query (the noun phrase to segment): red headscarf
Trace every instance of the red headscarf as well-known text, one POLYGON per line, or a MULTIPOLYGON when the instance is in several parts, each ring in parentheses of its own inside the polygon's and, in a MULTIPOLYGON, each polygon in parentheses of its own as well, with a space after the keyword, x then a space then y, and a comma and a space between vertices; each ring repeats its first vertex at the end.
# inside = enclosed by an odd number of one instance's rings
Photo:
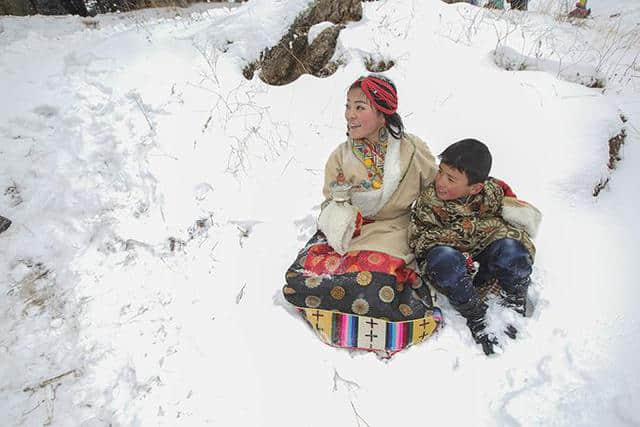
POLYGON ((377 110, 389 115, 394 114, 397 110, 398 101, 397 92, 390 83, 380 78, 372 76, 368 76, 360 80, 359 80, 361 88, 374 107, 377 110))

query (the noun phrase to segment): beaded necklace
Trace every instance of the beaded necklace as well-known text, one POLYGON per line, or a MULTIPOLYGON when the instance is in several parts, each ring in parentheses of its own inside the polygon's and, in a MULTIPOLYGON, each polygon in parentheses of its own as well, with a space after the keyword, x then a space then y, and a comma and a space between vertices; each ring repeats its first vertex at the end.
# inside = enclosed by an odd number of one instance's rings
POLYGON ((370 143, 363 140, 358 140, 353 142, 353 151, 357 158, 361 160, 367 171, 367 179, 362 181, 359 185, 366 190, 372 189, 379 189, 382 187, 384 172, 384 161, 388 145, 388 141, 384 141, 376 143, 370 143))

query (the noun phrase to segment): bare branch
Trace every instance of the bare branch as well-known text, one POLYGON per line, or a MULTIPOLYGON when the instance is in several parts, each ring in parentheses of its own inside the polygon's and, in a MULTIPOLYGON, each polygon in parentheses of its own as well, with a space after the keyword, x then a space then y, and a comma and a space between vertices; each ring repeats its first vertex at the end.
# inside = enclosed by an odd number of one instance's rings
POLYGON ((74 370, 71 370, 51 378, 47 379, 43 381, 37 385, 31 387, 27 387, 23 389, 23 392, 34 392, 49 385, 61 379, 66 376, 76 373, 76 369, 72 369, 74 370))
POLYGON ((246 286, 246 283, 245 283, 240 290, 237 296, 236 297, 236 304, 239 304, 242 299, 244 295, 244 290, 246 286))
POLYGON ((360 420, 368 427, 370 427, 369 423, 358 413, 352 400, 350 403, 354 412, 358 426, 360 426, 360 420))
POLYGON ((333 387, 332 391, 333 389, 334 392, 338 390, 338 382, 340 382, 346 385, 350 392, 358 389, 360 388, 359 384, 353 381, 348 380, 340 376, 336 369, 334 367, 333 387))

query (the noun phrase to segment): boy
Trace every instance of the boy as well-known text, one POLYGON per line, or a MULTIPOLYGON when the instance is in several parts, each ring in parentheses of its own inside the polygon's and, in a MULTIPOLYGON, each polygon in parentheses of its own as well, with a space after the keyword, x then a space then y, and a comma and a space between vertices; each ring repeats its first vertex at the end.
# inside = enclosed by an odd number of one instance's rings
MULTIPOLYGON (((528 8, 528 0, 507 0, 511 5, 511 10, 521 10, 526 11, 528 8)), ((485 5, 486 8, 495 9, 504 9, 504 0, 489 0, 485 5)))
MULTIPOLYGON (((415 252, 420 272, 439 290, 443 293, 466 320, 474 340, 481 345, 486 355, 492 354, 496 339, 486 334, 484 319, 487 307, 478 289, 497 282, 504 304, 525 316, 526 299, 535 253, 535 248, 530 237, 534 236, 541 217, 540 212, 532 206, 516 199, 510 188, 503 182, 489 177, 492 160, 491 155, 485 144, 474 139, 464 139, 453 144, 444 150, 440 156, 440 166, 434 182, 421 193, 412 212, 409 234, 409 245, 415 252), (481 265, 475 276, 471 272, 474 260, 481 265)), ((515 329, 510 329, 510 335, 515 336, 515 329)))
POLYGON ((568 16, 571 18, 587 18, 590 14, 591 10, 587 8, 587 0, 578 0, 576 4, 575 5, 575 9, 574 9, 570 12, 568 16))

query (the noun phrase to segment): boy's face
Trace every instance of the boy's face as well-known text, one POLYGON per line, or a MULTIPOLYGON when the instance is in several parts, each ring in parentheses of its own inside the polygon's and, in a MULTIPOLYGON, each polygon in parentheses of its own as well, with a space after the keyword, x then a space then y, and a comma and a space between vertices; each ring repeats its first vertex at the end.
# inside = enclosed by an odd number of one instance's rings
POLYGON ((440 163, 438 172, 435 178, 435 187, 437 197, 442 200, 451 200, 470 195, 479 193, 484 187, 484 183, 478 183, 469 185, 467 177, 465 173, 444 163, 440 163))

